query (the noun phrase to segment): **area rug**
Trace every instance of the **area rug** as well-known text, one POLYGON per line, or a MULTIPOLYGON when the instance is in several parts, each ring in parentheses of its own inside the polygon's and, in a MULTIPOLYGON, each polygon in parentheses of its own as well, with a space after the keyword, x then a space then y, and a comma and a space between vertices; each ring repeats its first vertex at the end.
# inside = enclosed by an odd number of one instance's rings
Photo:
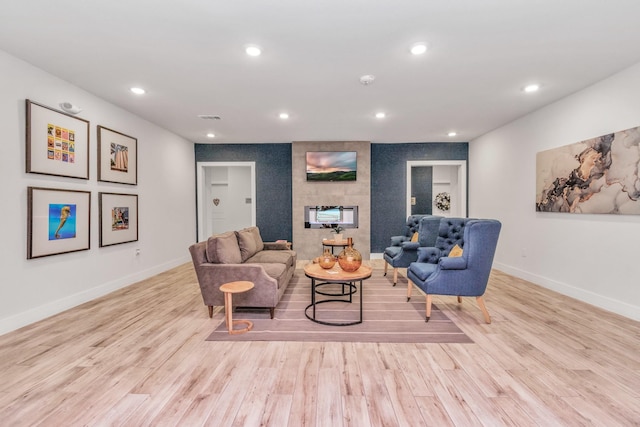
MULTIPOLYGON (((425 323, 425 296, 414 289, 411 301, 407 303, 406 292, 406 281, 399 281, 397 286, 393 288, 391 274, 384 278, 382 270, 374 270, 372 277, 363 282, 363 323, 349 326, 329 326, 316 323, 305 317, 305 309, 311 301, 311 279, 307 278, 302 270, 297 270, 275 311, 274 319, 269 319, 269 310, 238 308, 233 313, 234 319, 247 319, 252 321, 254 325, 252 330, 246 333, 234 335, 228 334, 224 319, 206 341, 303 341, 326 342, 369 342, 392 343, 469 343, 474 342, 465 334, 441 311, 433 304, 430 321, 425 323)), ((340 302, 328 302, 317 305, 316 318, 327 321, 344 321, 357 320, 359 316, 359 294, 355 293, 352 303, 340 302)), ((361 292, 359 284, 357 292, 361 292)))

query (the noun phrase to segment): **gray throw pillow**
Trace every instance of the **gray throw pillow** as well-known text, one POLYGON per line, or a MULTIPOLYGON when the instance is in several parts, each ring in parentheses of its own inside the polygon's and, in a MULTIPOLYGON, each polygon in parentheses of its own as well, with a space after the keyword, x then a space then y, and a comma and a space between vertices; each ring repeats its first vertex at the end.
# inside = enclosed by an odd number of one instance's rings
POLYGON ((264 250, 264 243, 260 235, 258 227, 249 227, 236 232, 238 244, 240 249, 242 261, 243 262, 250 258, 258 252, 264 250))
POLYGON ((214 235, 208 239, 206 251, 207 258, 211 263, 228 264, 238 264, 243 262, 235 232, 231 231, 218 235, 214 235))

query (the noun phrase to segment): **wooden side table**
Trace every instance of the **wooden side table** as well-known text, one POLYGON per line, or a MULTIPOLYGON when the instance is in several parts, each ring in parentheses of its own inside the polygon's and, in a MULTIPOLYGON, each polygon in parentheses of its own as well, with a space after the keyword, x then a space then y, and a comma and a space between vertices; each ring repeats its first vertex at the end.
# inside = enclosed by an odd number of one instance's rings
POLYGON ((348 240, 346 239, 341 240, 327 239, 323 239, 322 242, 323 248, 323 252, 325 247, 331 247, 331 253, 334 254, 334 247, 340 247, 343 249, 347 247, 348 245, 348 240))
POLYGON ((236 281, 222 284, 219 289, 224 293, 225 299, 225 319, 229 334, 238 334, 250 331, 253 327, 253 322, 246 320, 233 320, 232 315, 233 308, 232 299, 232 295, 235 293, 240 293, 248 291, 254 287, 254 283, 247 281, 236 281), (234 329, 234 325, 238 324, 246 325, 246 327, 239 329, 234 329))

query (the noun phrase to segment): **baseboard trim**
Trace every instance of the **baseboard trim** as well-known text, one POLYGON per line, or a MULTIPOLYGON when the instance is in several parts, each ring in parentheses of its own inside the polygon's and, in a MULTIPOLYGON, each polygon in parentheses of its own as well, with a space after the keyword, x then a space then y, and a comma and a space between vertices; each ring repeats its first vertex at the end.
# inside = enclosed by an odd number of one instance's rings
POLYGON ((516 277, 526 280, 535 284, 600 308, 640 322, 640 307, 636 306, 602 295, 589 291, 539 275, 528 272, 515 267, 500 263, 494 262, 493 268, 499 270, 516 277))
POLYGON ((92 288, 48 303, 2 319, 0 319, 0 335, 7 333, 36 322, 47 318, 84 303, 103 296, 109 293, 125 287, 188 262, 190 258, 187 256, 182 258, 176 259, 124 277, 119 278, 113 281, 101 284, 92 288))

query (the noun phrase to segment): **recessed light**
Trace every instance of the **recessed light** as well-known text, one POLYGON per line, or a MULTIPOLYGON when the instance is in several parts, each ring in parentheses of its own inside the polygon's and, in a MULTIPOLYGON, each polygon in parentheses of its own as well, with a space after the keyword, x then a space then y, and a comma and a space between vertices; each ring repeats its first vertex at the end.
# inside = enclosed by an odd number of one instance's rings
POLYGON ((450 137, 454 137, 458 134, 454 131, 452 131, 447 134, 450 137))
POLYGON ((410 51, 413 55, 419 55, 424 54, 427 50, 427 45, 424 43, 415 43, 415 44, 411 46, 410 51))
POLYGON ((379 119, 385 118, 386 116, 387 115, 383 112, 379 112, 375 114, 375 117, 379 119))
POLYGON ((207 138, 214 138, 215 136, 216 135, 212 133, 208 133, 206 134, 207 138))
POLYGON ((374 82, 375 78, 375 76, 371 75, 364 75, 360 77, 360 82, 361 84, 366 86, 370 85, 374 82))
POLYGON ((130 91, 135 94, 140 95, 144 94, 147 92, 142 88, 137 87, 133 87, 129 89, 131 90, 130 91))
POLYGON ((279 118, 283 119, 287 119, 289 118, 289 114, 284 112, 279 114, 279 118))
POLYGON ((247 55, 255 57, 261 55, 261 49, 259 46, 255 45, 248 45, 245 47, 245 51, 247 55))
POLYGON ((523 89, 524 92, 528 93, 532 93, 537 91, 540 89, 540 85, 538 84, 532 84, 525 86, 523 89))

